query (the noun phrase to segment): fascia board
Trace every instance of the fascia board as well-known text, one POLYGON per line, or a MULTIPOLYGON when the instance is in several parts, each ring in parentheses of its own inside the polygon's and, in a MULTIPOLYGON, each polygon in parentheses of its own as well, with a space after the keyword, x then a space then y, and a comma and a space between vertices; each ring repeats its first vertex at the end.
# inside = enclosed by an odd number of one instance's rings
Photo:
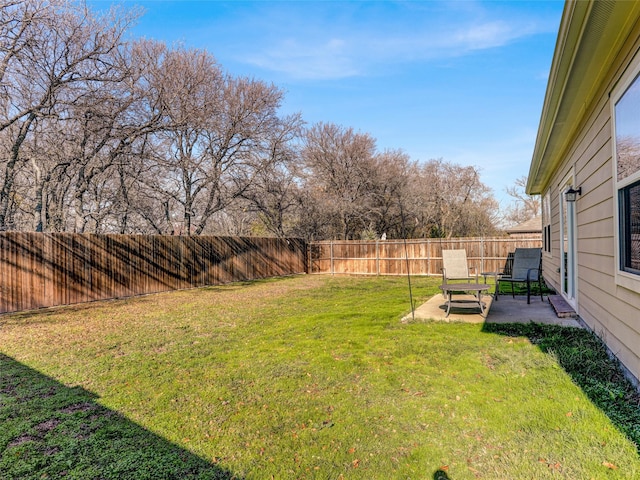
POLYGON ((570 99, 565 97, 566 87, 585 26, 587 18, 592 6, 592 1, 567 1, 565 4, 555 48, 535 145, 526 188, 528 194, 541 194, 540 173, 544 166, 543 162, 549 153, 549 140, 554 130, 558 128, 556 121, 561 103, 570 99))
POLYGON ((563 158, 563 154, 571 143, 587 107, 599 93, 614 60, 640 13, 640 2, 611 1, 603 2, 595 0, 566 3, 547 90, 526 189, 528 194, 540 194, 547 187, 554 170, 558 167, 563 158))

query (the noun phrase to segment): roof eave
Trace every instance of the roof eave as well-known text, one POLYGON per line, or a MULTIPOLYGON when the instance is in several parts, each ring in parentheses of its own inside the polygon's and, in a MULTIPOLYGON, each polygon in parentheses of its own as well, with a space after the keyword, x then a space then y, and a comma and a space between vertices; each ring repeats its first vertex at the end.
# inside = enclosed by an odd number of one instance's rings
POLYGON ((565 3, 552 63, 526 188, 528 194, 539 194, 545 191, 553 173, 563 159, 563 155, 579 125, 581 117, 598 92, 613 58, 620 48, 630 29, 640 13, 640 2, 608 1, 593 0, 585 1, 570 0, 565 3))

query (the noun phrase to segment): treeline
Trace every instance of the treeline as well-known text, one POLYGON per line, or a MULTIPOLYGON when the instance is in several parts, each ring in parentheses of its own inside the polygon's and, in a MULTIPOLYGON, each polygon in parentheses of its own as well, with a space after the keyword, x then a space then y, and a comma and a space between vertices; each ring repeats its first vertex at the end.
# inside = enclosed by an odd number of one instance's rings
POLYGON ((0 7, 0 230, 90 233, 260 235, 297 236, 309 239, 338 239, 465 236, 492 235, 497 204, 490 191, 480 180, 478 170, 438 160, 417 163, 400 150, 378 151, 374 137, 331 123, 307 125, 300 114, 284 115, 280 112, 284 94, 277 86, 255 79, 229 75, 208 51, 170 47, 153 40, 126 41, 125 34, 139 12, 119 9, 97 14, 83 4, 64 0, 5 0, 0 7))

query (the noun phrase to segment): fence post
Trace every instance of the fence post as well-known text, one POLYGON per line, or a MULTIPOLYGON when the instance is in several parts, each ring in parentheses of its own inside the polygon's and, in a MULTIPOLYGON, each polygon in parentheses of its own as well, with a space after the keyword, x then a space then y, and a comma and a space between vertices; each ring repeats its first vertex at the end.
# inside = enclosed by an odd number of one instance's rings
POLYGON ((380 263, 379 246, 379 242, 380 241, 376 240, 376 275, 379 276, 380 274, 380 263))
POLYGON ((334 257, 333 242, 331 239, 330 244, 330 271, 331 275, 334 275, 334 257))

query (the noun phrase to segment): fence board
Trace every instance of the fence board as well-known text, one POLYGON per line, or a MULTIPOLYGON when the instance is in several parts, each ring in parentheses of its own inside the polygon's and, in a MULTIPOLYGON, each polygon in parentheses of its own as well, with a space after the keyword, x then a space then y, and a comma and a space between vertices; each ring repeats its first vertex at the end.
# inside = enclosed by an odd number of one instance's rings
POLYGON ((407 267, 411 275, 440 275, 442 266, 442 249, 466 249, 469 266, 475 268, 480 272, 502 271, 509 253, 519 247, 526 248, 543 248, 540 236, 528 238, 498 237, 482 238, 422 239, 374 241, 326 241, 312 242, 309 246, 309 272, 321 274, 386 275, 407 275, 407 267))
POLYGON ((208 236, 194 237, 126 235, 85 235, 62 233, 2 232, 0 236, 0 313, 12 312, 44 307, 145 294, 246 280, 307 272, 307 245, 302 239, 216 237, 208 236))

